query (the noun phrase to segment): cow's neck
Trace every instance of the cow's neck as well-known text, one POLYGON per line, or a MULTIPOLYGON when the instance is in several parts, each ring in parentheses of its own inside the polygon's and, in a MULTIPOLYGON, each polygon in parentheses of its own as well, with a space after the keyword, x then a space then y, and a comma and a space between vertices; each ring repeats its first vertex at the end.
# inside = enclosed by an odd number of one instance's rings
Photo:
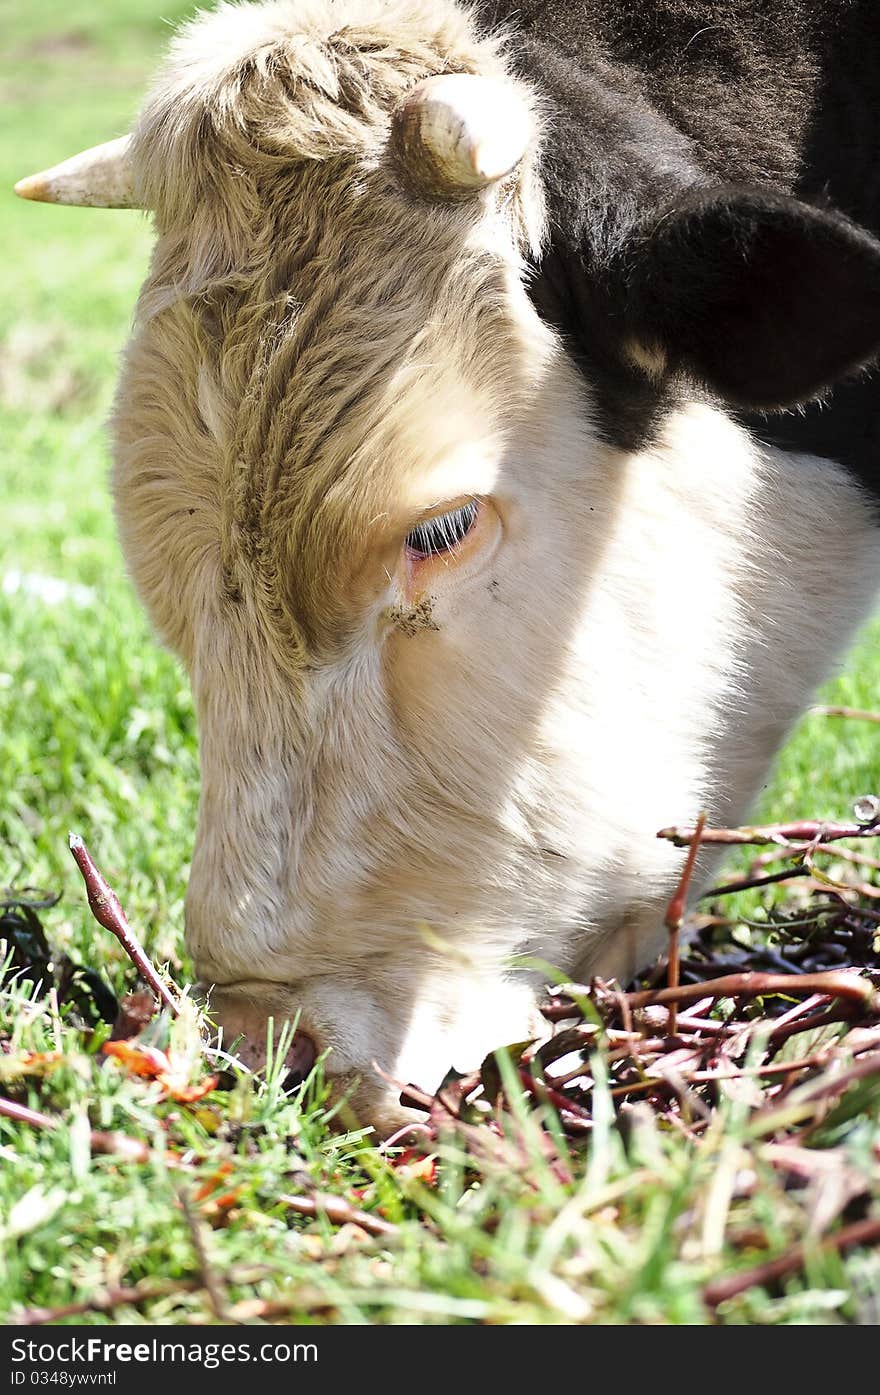
MULTIPOLYGON (((592 937, 578 967, 627 977, 662 947, 662 911, 681 862, 654 834, 664 825, 693 822, 702 807, 716 823, 744 819, 779 746, 868 613, 880 574, 880 529, 866 497, 844 470, 826 460, 774 451, 758 444, 719 410, 695 403, 670 416, 656 446, 628 457, 610 451, 603 468, 622 471, 614 514, 572 651, 573 673, 580 672, 581 737, 571 722, 572 673, 565 722, 555 706, 548 707, 543 737, 549 743, 561 740, 558 772, 580 790, 557 789, 553 808, 565 811, 564 826, 554 827, 552 813, 541 835, 549 846, 571 853, 572 865, 558 874, 572 898, 566 914, 583 926, 578 906, 589 902, 592 937), (572 760, 571 742, 583 742, 579 760, 572 760), (607 907, 595 893, 600 885, 610 894, 607 907), (571 822, 571 808, 580 808, 580 829, 571 822)), ((718 861, 709 857, 704 870, 710 876, 718 861)))

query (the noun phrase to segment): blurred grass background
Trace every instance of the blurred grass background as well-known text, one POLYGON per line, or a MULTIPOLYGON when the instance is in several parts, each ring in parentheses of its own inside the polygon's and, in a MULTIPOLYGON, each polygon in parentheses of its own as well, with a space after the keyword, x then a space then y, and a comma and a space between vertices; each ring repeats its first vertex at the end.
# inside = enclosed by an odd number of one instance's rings
POLYGON ((154 954, 177 963, 182 907, 197 798, 196 738, 188 686, 175 661, 156 647, 127 578, 116 538, 108 481, 107 419, 117 367, 151 246, 148 220, 139 213, 50 207, 22 202, 10 192, 16 179, 128 129, 144 88, 175 23, 195 8, 172 0, 47 0, 34 6, 0 0, 0 236, 6 267, 0 304, 0 885, 15 879, 65 890, 50 933, 86 956, 94 933, 65 844, 68 828, 81 830, 121 889, 136 923, 145 929, 154 954), (62 602, 41 595, 44 577, 87 588, 62 602))
MULTIPOLYGON (((19 879, 65 890, 51 932, 86 956, 94 933, 66 847, 67 830, 75 827, 90 843, 156 955, 181 968, 182 901, 193 834, 197 796, 196 735, 188 687, 177 663, 157 648, 124 572, 108 489, 107 417, 120 353, 150 248, 149 221, 139 213, 50 207, 18 201, 11 192, 15 179, 126 130, 173 25, 195 8, 178 0, 45 0, 38 7, 0 0, 0 229, 6 269, 0 294, 0 762, 0 884, 19 879), (40 593, 45 577, 88 589, 60 602, 40 593)), ((844 815, 853 796, 880 787, 880 727, 807 716, 786 749, 760 807, 766 817, 844 815)), ((825 696, 831 701, 870 708, 880 701, 880 625, 874 622, 825 696)))

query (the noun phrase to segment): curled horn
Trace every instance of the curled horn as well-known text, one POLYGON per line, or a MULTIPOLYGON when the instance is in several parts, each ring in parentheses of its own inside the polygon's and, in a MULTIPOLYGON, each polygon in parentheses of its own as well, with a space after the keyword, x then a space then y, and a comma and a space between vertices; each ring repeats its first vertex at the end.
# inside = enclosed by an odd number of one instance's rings
POLYGON ((109 208, 137 208, 142 206, 135 194, 130 157, 131 136, 127 135, 86 150, 51 168, 21 180, 14 186, 16 195, 29 200, 70 205, 109 208))
POLYGON ((533 122, 526 103, 512 83, 479 75, 451 74, 432 77, 417 84, 394 114, 391 141, 399 165, 408 182, 433 198, 462 201, 511 172, 521 162, 533 133, 533 122))

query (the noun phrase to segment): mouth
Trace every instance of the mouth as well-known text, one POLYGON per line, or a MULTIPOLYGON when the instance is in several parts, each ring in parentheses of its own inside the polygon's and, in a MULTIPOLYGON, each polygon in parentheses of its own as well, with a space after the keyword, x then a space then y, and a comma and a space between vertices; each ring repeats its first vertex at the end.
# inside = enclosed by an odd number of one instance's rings
MULTIPOLYGON (((201 995, 208 1000, 210 1015, 217 1025, 223 1048, 254 1073, 262 1072, 267 1064, 270 1027, 272 1034, 272 1056, 274 1061, 284 1028, 294 1027, 294 1034, 285 1052, 282 1088, 290 1092, 308 1079, 321 1053, 317 1042, 310 1032, 297 1027, 299 1013, 279 985, 237 983, 208 989, 201 987, 201 995)), ((373 1069, 333 1072, 331 1050, 329 1078, 338 1108, 338 1127, 362 1127, 368 1123, 378 1137, 385 1137, 406 1124, 416 1121, 419 1115, 399 1103, 399 1089, 373 1069)))
POLYGON ((285 996, 276 986, 253 983, 201 988, 202 996, 207 998, 211 1015, 219 1028, 223 1049, 235 1055, 252 1073, 265 1069, 269 1053, 270 1031, 273 1059, 278 1048, 283 1030, 293 1025, 294 1032, 286 1051, 284 1089, 291 1089, 304 1082, 316 1064, 319 1053, 317 1044, 310 1033, 297 1027, 298 1013, 288 1004, 278 1000, 285 996))
POLYGON ((304 1083, 313 1070, 318 1058, 318 1051, 314 1040, 305 1032, 297 1031, 286 1059, 287 1072, 284 1082, 284 1088, 289 1090, 304 1083))

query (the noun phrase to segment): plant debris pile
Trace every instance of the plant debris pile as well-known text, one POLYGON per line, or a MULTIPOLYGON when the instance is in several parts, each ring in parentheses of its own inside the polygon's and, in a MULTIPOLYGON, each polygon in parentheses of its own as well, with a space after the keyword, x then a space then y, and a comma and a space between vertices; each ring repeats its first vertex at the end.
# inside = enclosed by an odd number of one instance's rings
MULTIPOLYGON (((807 1189, 811 1235, 779 1255, 709 1280, 701 1295, 709 1310, 757 1285, 774 1285, 807 1265, 812 1244, 838 1253, 880 1242, 880 1221, 868 1170, 855 1168, 839 1143, 849 1120, 880 1108, 880 913, 873 876, 880 862, 839 842, 880 836, 880 801, 860 800, 854 824, 800 823, 743 829, 666 829, 657 835, 690 851, 666 914, 670 952, 627 989, 600 979, 552 986, 542 1007, 547 1033, 497 1049, 469 1076, 451 1071, 435 1093, 401 1083, 401 1101, 420 1116, 383 1144, 378 1155, 404 1185, 432 1186, 451 1145, 477 1179, 503 1171, 530 1186, 536 1159, 562 1190, 574 1188, 613 1127, 623 1143, 644 1117, 710 1160, 724 1151, 731 1101, 739 1112, 738 1167, 718 1172, 726 1190, 719 1213, 726 1217, 734 1198, 760 1186, 753 1164, 771 1168, 786 1189, 807 1189), (711 889, 686 925, 684 906, 700 847, 709 844, 762 846, 746 876, 711 889), (725 912, 731 893, 774 887, 760 922, 725 912), (678 952, 682 926, 690 933, 684 952, 678 952)), ((22 892, 3 901, 0 934, 7 943, 6 978, 29 978, 37 996, 53 993, 71 1007, 67 1019, 95 1038, 96 1049, 129 1076, 149 1081, 180 1127, 189 1109, 216 1130, 224 1112, 210 1103, 218 1091, 241 1088, 188 996, 152 965, 81 839, 70 839, 95 918, 116 937, 137 969, 139 984, 118 1003, 96 972, 53 957, 36 913, 53 899, 22 892)), ((379 1214, 382 1190, 351 1191, 351 1199, 317 1186, 302 1171, 296 1188, 278 1198, 290 1212, 388 1243, 398 1227, 379 1214)), ((28 1128, 55 1130, 64 1122, 58 1114, 35 1109, 28 1088, 60 1064, 60 1053, 27 1053, 15 1060, 0 1041, 0 1114, 28 1128)), ((151 1159, 151 1145, 128 1135, 92 1127, 88 1146, 135 1166, 151 1159)), ((191 1151, 180 1151, 162 1121, 166 1166, 184 1175, 201 1165, 191 1151)), ((228 1180, 233 1155, 222 1165, 224 1214, 242 1195, 228 1180)), ((52 1321, 52 1310, 34 1310, 28 1321, 52 1321)))

